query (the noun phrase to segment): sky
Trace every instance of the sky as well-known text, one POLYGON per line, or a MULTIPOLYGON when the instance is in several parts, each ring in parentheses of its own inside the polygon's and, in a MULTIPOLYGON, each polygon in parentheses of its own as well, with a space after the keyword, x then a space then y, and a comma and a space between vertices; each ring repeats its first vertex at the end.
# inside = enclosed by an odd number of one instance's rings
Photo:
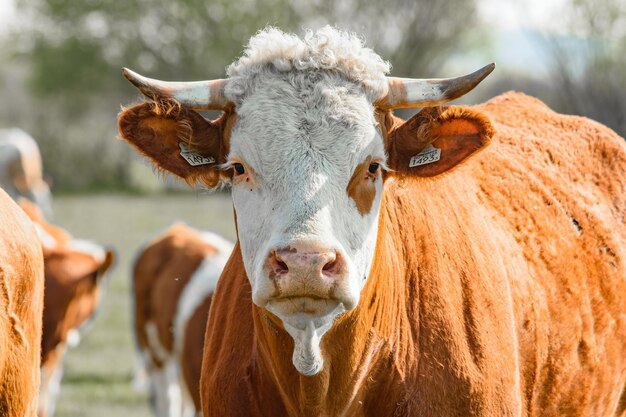
POLYGON ((568 0, 477 0, 477 3, 479 15, 484 22, 498 29, 510 31, 526 29, 561 33, 564 29, 562 22, 556 17, 562 15, 561 11, 566 7, 568 0))
POLYGON ((0 32, 2 32, 5 27, 12 17, 13 17, 15 9, 15 4, 14 0, 0 0, 0 32))

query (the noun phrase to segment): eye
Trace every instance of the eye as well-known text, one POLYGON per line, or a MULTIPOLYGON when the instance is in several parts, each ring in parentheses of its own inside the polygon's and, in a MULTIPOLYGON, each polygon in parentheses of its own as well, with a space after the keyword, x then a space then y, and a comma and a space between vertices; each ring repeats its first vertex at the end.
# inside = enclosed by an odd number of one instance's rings
POLYGON ((240 163, 234 163, 233 166, 235 170, 238 175, 241 175, 245 173, 245 169, 243 165, 240 163))
POLYGON ((370 164, 368 169, 369 173, 374 174, 377 172, 380 166, 380 164, 376 162, 370 164))

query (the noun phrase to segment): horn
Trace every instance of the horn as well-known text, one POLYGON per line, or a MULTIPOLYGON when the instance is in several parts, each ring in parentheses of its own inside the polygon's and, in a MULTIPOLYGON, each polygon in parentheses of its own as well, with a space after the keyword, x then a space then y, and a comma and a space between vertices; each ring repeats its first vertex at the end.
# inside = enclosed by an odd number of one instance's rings
POLYGON ((376 106, 383 109, 423 107, 433 106, 451 101, 462 96, 470 91, 492 72, 495 67, 495 62, 488 65, 472 73, 459 77, 443 79, 413 79, 405 78, 387 77, 389 88, 388 94, 377 102, 376 106))
POLYGON ((224 95, 224 90, 227 81, 222 79, 192 82, 167 82, 148 78, 123 67, 122 72, 123 76, 139 89, 144 95, 154 100, 161 98, 172 98, 184 105, 199 110, 223 110, 232 106, 232 102, 226 99, 224 95))

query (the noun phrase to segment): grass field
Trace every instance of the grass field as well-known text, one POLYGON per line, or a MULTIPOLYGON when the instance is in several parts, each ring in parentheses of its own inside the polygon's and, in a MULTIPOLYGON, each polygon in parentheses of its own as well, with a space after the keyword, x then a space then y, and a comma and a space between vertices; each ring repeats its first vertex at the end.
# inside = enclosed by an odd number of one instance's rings
POLYGON ((108 417, 112 416, 139 417, 151 416, 146 393, 136 392, 130 387, 134 363, 134 344, 131 332, 130 297, 129 290, 130 268, 137 250, 147 238, 176 221, 183 221, 192 226, 216 232, 233 240, 235 234, 231 201, 229 194, 194 194, 182 194, 135 196, 110 194, 87 196, 61 196, 54 199, 54 222, 70 231, 74 236, 113 246, 117 252, 117 263, 98 317, 81 342, 79 346, 68 353, 60 398, 57 407, 56 417, 108 417))

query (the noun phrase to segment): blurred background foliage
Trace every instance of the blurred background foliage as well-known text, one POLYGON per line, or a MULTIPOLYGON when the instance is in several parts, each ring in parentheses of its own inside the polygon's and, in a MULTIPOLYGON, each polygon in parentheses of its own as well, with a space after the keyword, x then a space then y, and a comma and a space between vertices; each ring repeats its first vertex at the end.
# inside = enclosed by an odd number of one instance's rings
POLYGON ((547 44, 552 53, 553 69, 552 73, 558 95, 554 100, 564 112, 588 116, 609 126, 622 136, 626 136, 626 1, 606 0, 572 0, 572 6, 564 16, 569 27, 578 42, 574 43, 568 38, 560 38, 548 39, 547 44))
MULTIPOLYGON (((557 31, 535 30, 526 36, 538 50, 535 62, 522 56, 508 62, 507 56, 517 53, 515 44, 506 45, 506 33, 479 13, 484 7, 497 7, 498 2, 481 0, 391 0, 384 2, 372 0, 134 0, 14 0, 13 20, 0 35, 0 127, 18 126, 31 133, 40 144, 47 173, 51 176, 56 190, 79 191, 110 189, 153 189, 158 186, 149 169, 116 136, 116 116, 121 106, 140 99, 136 92, 120 75, 120 67, 126 66, 150 77, 168 80, 194 80, 224 77, 224 68, 240 54, 247 39, 268 24, 299 33, 306 27, 316 28, 329 23, 361 34, 378 53, 393 64, 393 75, 409 77, 444 77, 464 73, 497 59, 500 68, 465 101, 476 102, 510 89, 525 91, 540 98, 559 111, 589 116, 626 135, 626 2, 619 0, 565 0, 558 2, 562 9, 552 18, 560 23, 557 31)), ((520 0, 517 5, 520 14, 527 8, 520 0)), ((485 16, 498 16, 497 9, 485 16)))

